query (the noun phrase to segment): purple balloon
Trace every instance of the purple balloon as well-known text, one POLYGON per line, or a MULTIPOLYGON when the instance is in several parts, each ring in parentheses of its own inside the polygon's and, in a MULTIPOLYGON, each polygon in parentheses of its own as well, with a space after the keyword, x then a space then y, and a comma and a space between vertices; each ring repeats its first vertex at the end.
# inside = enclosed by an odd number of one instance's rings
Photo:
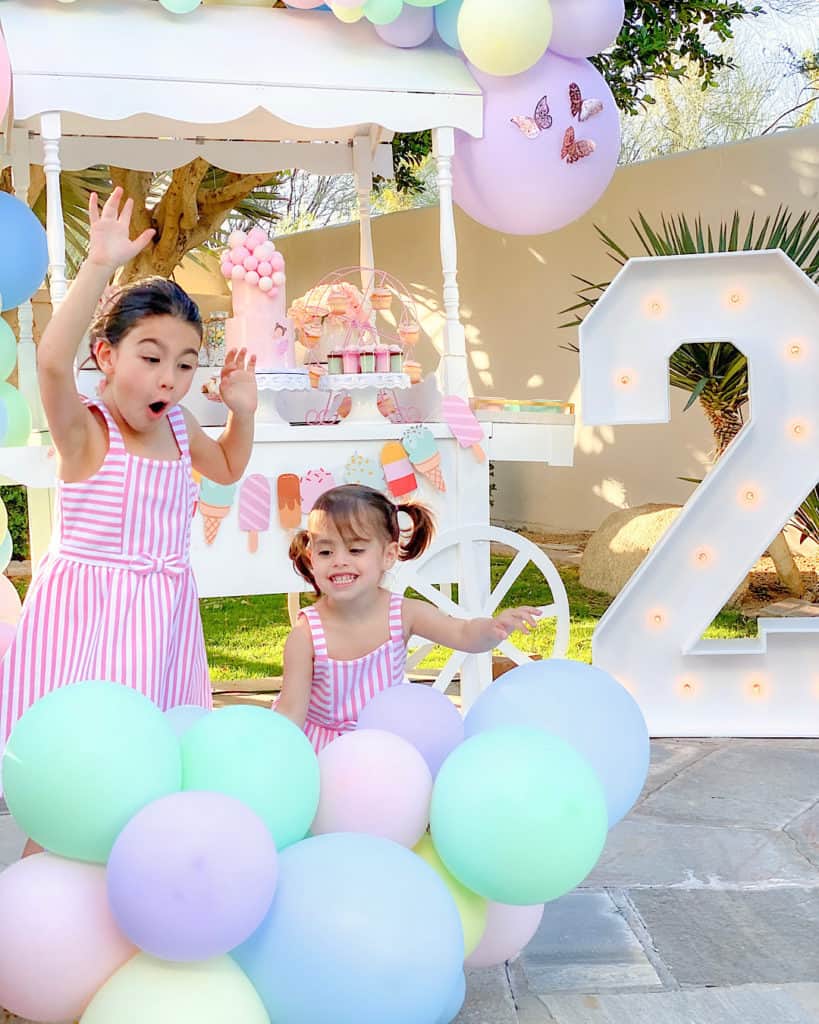
POLYGON ((169 795, 150 804, 132 818, 117 838, 109 859, 107 871, 108 896, 113 915, 124 934, 144 951, 163 960, 190 962, 225 954, 246 940, 262 922, 272 902, 278 873, 277 854, 270 832, 255 812, 235 798, 214 792, 190 791, 169 795))
POLYGON ((581 58, 592 56, 606 49, 616 41, 625 19, 625 9, 624 0, 551 0, 553 19, 553 31, 549 49, 566 57, 581 58))
POLYGON ((585 214, 604 193, 616 169, 620 148, 619 114, 611 92, 600 73, 586 60, 571 60, 548 52, 532 69, 517 76, 497 77, 488 75, 469 64, 470 71, 484 91, 484 138, 477 139, 458 130, 453 164, 455 201, 466 213, 485 226, 508 234, 531 235, 555 231, 585 214))
POLYGON ((416 7, 405 3, 401 13, 394 21, 386 25, 376 25, 375 29, 380 38, 394 46, 404 48, 411 48, 421 45, 429 39, 434 30, 434 18, 433 7, 416 7))
POLYGON ((424 758, 434 779, 445 758, 464 738, 464 721, 459 711, 446 696, 426 685, 407 683, 383 690, 364 706, 359 717, 358 728, 383 730, 400 736, 416 748, 424 758))

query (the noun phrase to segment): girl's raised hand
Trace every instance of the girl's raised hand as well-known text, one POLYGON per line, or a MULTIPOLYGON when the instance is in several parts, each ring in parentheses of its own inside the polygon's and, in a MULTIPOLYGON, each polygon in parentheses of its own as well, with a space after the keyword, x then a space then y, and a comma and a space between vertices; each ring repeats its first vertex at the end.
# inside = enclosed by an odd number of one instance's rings
POLYGON ((219 391, 223 402, 232 412, 239 414, 253 414, 257 408, 258 394, 255 373, 256 355, 248 357, 246 349, 237 350, 233 349, 226 354, 225 363, 221 371, 219 391))
POLYGON ((127 199, 120 210, 120 204, 123 194, 122 187, 117 187, 113 191, 100 212, 97 193, 92 193, 89 200, 90 238, 88 261, 96 265, 108 268, 112 271, 133 259, 149 244, 155 233, 154 229, 146 229, 136 239, 130 240, 130 224, 133 207, 133 199, 127 199))
POLYGON ((534 607, 526 606, 505 609, 496 616, 493 620, 494 627, 500 639, 506 639, 512 632, 519 631, 527 633, 536 626, 541 614, 540 610, 534 607))

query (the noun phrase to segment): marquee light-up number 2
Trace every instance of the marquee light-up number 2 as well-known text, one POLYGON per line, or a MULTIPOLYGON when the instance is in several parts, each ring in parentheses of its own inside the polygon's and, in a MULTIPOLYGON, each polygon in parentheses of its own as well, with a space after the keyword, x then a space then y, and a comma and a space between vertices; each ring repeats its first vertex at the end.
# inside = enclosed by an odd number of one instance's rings
POLYGON ((819 478, 819 289, 780 251, 631 259, 587 318, 580 330, 582 407, 587 424, 661 423, 670 421, 668 359, 681 343, 730 341, 749 359, 750 417, 746 425, 600 621, 593 637, 593 663, 617 676, 641 704, 652 735, 819 736, 819 620, 806 618, 759 619, 758 637, 741 640, 703 640, 702 633, 819 478))

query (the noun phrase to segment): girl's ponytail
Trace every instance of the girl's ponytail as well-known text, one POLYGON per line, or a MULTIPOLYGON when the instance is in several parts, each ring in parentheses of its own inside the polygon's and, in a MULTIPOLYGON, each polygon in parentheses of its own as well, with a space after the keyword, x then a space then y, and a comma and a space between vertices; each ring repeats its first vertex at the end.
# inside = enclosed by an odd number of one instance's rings
POLYGON ((427 549, 433 538, 435 526, 432 514, 424 505, 408 503, 397 506, 397 512, 406 514, 412 520, 412 528, 408 531, 402 531, 398 557, 400 561, 408 561, 417 558, 427 549))
POLYGON ((289 556, 297 573, 311 585, 317 595, 321 595, 315 580, 309 555, 309 533, 305 530, 300 530, 294 535, 289 548, 289 556))

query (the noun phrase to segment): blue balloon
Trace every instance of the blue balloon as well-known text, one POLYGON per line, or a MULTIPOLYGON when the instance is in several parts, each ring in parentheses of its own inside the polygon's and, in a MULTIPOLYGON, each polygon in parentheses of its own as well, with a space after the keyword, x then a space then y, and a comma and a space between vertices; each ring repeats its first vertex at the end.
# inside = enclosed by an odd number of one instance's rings
POLYGON ((435 26, 439 36, 448 46, 456 50, 461 50, 457 29, 458 18, 463 0, 443 0, 434 10, 435 26))
POLYGON ((32 296, 44 280, 48 266, 48 257, 46 233, 39 221, 27 205, 8 193, 0 192, 0 298, 2 311, 17 307, 32 296))
POLYGON ((478 698, 465 719, 466 738, 499 726, 532 726, 540 728, 568 742, 595 769, 605 792, 610 827, 623 818, 638 798, 646 779, 649 765, 649 738, 646 724, 639 707, 625 688, 606 672, 576 661, 554 659, 527 663, 503 675, 478 698))
POLYGON ((455 982, 452 987, 448 1000, 436 1023, 437 1024, 451 1024, 459 1014, 464 1004, 466 993, 466 979, 463 971, 459 969, 455 982))
POLYGON ((337 833, 309 838, 290 846, 280 855, 277 891, 269 914, 254 935, 232 953, 253 984, 275 1024, 431 1024, 436 1021, 451 995, 453 980, 463 960, 463 933, 455 903, 439 876, 419 857, 394 842, 367 834, 337 833))

